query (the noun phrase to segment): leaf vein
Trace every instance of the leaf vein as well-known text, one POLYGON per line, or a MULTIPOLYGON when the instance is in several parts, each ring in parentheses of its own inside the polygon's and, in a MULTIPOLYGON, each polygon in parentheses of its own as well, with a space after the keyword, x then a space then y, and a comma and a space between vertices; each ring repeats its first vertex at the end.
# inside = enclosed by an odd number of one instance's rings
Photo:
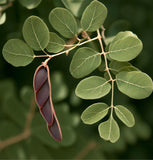
POLYGON ((54 12, 53 13, 58 20, 65 26, 66 26, 67 29, 73 34, 75 34, 68 25, 63 22, 54 12))
POLYGON ((142 89, 153 87, 151 86, 141 86, 137 84, 132 83, 121 79, 116 79, 119 81, 121 81, 128 84, 135 86, 139 88, 143 88, 142 89))
POLYGON ((33 58, 35 57, 33 56, 21 54, 17 54, 13 52, 11 52, 9 51, 5 49, 3 50, 10 54, 16 56, 20 56, 33 58))

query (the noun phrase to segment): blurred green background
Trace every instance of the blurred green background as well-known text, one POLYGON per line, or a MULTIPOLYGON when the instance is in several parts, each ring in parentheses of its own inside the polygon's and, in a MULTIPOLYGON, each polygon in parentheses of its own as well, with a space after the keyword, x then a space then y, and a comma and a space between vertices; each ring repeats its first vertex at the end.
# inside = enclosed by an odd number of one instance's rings
MULTIPOLYGON (((115 104, 126 104, 134 114, 136 121, 136 125, 132 128, 125 127, 122 123, 120 124, 121 136, 118 142, 114 144, 112 144, 103 140, 99 137, 96 124, 92 126, 87 126, 80 121, 80 116, 83 110, 88 106, 94 102, 90 101, 81 100, 75 96, 74 91, 76 85, 79 81, 74 79, 69 72, 69 66, 73 53, 73 52, 68 56, 63 55, 55 58, 49 64, 51 75, 53 98, 55 109, 63 130, 63 139, 62 143, 55 142, 49 135, 47 131, 45 122, 40 115, 37 107, 32 123, 30 136, 24 140, 4 148, 0 153, 0 159, 69 159, 153 159, 153 139, 152 135, 153 127, 153 95, 143 100, 136 100, 130 99, 118 92, 115 93, 115 104)), ((16 68, 7 63, 2 56, 2 48, 6 41, 11 38, 22 38, 22 26, 26 18, 31 15, 37 15, 45 21, 51 31, 53 30, 48 21, 49 12, 54 8, 58 6, 65 7, 61 0, 43 0, 36 9, 29 10, 23 7, 17 0, 13 2, 13 6, 6 10, 6 22, 0 26, 0 102, 0 141, 2 141, 19 134, 24 130, 26 118, 30 107, 33 96, 32 84, 33 82, 33 75, 37 66, 41 63, 42 59, 37 59, 31 64, 25 67, 20 67, 16 68)), ((142 52, 132 63, 141 70, 146 73, 151 77, 153 77, 153 62, 152 64, 153 56, 153 0, 101 0, 106 6, 108 10, 108 16, 104 25, 106 29, 106 36, 110 37, 123 30, 130 30, 137 34, 144 44, 144 48, 142 52)), ((76 2, 79 4, 84 1, 84 5, 80 5, 80 11, 92 0, 79 0, 76 2)), ((109 98, 108 96, 101 101, 107 102, 109 98)), ((71 7, 77 7, 78 5, 72 5, 71 7)), ((75 2, 75 0, 71 0, 70 2, 75 2)))

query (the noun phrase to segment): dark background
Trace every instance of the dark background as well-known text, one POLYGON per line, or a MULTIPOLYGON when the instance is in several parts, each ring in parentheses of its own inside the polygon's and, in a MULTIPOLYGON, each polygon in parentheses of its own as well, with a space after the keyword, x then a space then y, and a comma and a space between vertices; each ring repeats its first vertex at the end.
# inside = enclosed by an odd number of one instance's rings
MULTIPOLYGON (((47 146, 43 142, 42 145, 49 153, 47 158, 58 159, 56 158, 65 159, 73 159, 80 154, 83 156, 79 159, 111 159, 153 159, 153 140, 152 136, 153 126, 153 95, 143 100, 132 100, 121 94, 116 91, 116 103, 128 104, 136 117, 136 127, 132 128, 125 128, 121 123, 121 141, 116 144, 111 144, 100 139, 97 130, 97 125, 92 126, 88 126, 80 122, 74 130, 76 137, 75 141, 71 144, 64 147, 63 146, 56 149, 53 147, 47 146), (95 143, 99 146, 94 148, 95 143)), ((142 53, 134 60, 131 63, 153 78, 153 0, 105 0, 101 0, 106 6, 108 10, 108 16, 104 25, 106 29, 106 36, 111 36, 122 30, 130 30, 137 34, 142 41, 144 46, 142 53)), ((33 75, 36 68, 41 62, 42 59, 34 60, 34 62, 25 67, 20 67, 16 68, 7 63, 2 56, 2 48, 6 41, 11 38, 22 38, 22 26, 26 18, 31 15, 36 15, 42 18, 48 26, 50 30, 53 30, 48 21, 48 15, 51 10, 52 9, 57 6, 61 6, 61 1, 52 0, 44 0, 36 9, 30 10, 23 7, 16 0, 13 4, 13 6, 6 10, 7 16, 6 22, 2 25, 0 25, 0 52, 1 50, 0 59, 0 101, 0 121, 4 121, 4 119, 10 119, 9 115, 6 116, 2 115, 3 111, 3 96, 4 92, 3 87, 3 82, 9 80, 13 81, 13 85, 16 89, 15 93, 19 98, 19 92, 23 86, 28 86, 32 87, 33 75)), ((76 98, 71 99, 73 92, 78 81, 71 76, 69 72, 69 66, 73 53, 68 56, 63 55, 55 58, 49 64, 51 75, 57 71, 63 76, 63 80, 68 90, 67 96, 62 100, 69 105, 70 110, 70 114, 76 113, 80 115, 83 110, 90 104, 92 104, 92 101, 82 101, 76 98)), ((9 151, 16 145, 12 145, 8 149, 4 149, 0 154, 0 158, 23 158, 9 151)), ((26 147, 24 147, 23 151, 26 158, 31 158, 34 152, 28 155, 26 151, 26 147)), ((38 144, 42 142, 38 139, 34 140, 38 143, 32 143, 36 149, 38 144)), ((28 140, 25 140, 18 145, 24 146, 28 140)), ((2 130, 0 125, 0 132, 9 132, 6 130, 2 130)), ((41 151, 36 151, 35 155, 40 155, 41 151)), ((6 95, 9 94, 9 88, 7 88, 6 95)), ((8 137, 12 136, 10 131, 8 137)), ((40 158, 42 156, 35 156, 36 158, 40 158)), ((107 101, 108 97, 103 100, 107 101)), ((15 106, 12 103, 12 108, 15 106)))

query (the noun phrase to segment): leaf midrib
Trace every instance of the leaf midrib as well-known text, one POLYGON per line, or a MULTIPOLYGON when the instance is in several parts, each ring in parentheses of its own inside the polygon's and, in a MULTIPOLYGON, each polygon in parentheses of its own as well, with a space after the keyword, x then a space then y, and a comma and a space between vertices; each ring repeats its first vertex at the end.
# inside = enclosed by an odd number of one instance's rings
POLYGON ((68 25, 63 22, 54 12, 53 13, 58 20, 65 26, 66 26, 67 29, 74 35, 75 34, 68 25))
POLYGON ((141 46, 141 43, 138 44, 131 47, 129 47, 122 49, 111 51, 109 53, 119 52, 126 51, 130 49, 137 48, 135 47, 141 46))
POLYGON ((43 50, 43 49, 38 38, 36 33, 34 29, 33 23, 32 22, 32 18, 30 22, 31 23, 32 29, 33 32, 37 42, 41 50, 43 50))
POLYGON ((87 91, 92 90, 97 90, 98 88, 102 88, 111 80, 107 81, 102 84, 98 86, 93 88, 85 89, 83 90, 89 90, 87 91))
POLYGON ((127 81, 120 79, 117 78, 117 81, 121 81, 128 84, 132 85, 136 87, 144 89, 152 87, 153 86, 141 86, 127 81))
POLYGON ((97 6, 95 5, 94 11, 89 25, 87 29, 85 30, 87 30, 91 27, 95 14, 97 6))
POLYGON ((119 110, 118 111, 124 118, 128 123, 128 126, 130 122, 123 113, 124 112, 121 112, 119 108, 115 107, 115 109, 119 110))
MULTIPOLYGON (((92 115, 94 113, 95 113, 94 116, 91 117, 93 117, 98 116, 96 115, 101 114, 109 109, 109 107, 99 112, 94 112, 92 111, 92 114, 88 114, 88 115, 92 115)), ((90 117, 88 118, 86 118, 86 120, 90 120, 92 118, 90 117)))
POLYGON ((34 56, 22 54, 17 54, 13 52, 9 51, 5 49, 4 50, 4 51, 12 55, 19 56, 27 57, 34 58, 34 56))
MULTIPOLYGON (((88 60, 89 60, 89 59, 94 57, 94 59, 97 55, 101 55, 98 53, 91 56, 86 57, 88 58, 80 58, 83 59, 82 63, 79 64, 81 65, 78 65, 73 71, 72 69, 72 73, 73 73, 79 68, 88 60), (85 60, 84 61, 84 59, 85 59, 85 60)), ((94 60, 93 59, 93 61, 94 61, 94 60)))

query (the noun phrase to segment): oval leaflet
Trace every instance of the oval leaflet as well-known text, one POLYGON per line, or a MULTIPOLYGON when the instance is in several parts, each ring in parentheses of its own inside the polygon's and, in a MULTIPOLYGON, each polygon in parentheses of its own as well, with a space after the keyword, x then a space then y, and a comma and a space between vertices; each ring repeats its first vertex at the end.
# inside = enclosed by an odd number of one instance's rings
POLYGON ((23 66, 25 66, 29 64, 33 61, 34 57, 34 53, 32 49, 24 42, 22 40, 16 39, 11 39, 7 41, 4 46, 2 51, 3 55, 3 56, 7 62, 11 64, 16 67, 23 66))

